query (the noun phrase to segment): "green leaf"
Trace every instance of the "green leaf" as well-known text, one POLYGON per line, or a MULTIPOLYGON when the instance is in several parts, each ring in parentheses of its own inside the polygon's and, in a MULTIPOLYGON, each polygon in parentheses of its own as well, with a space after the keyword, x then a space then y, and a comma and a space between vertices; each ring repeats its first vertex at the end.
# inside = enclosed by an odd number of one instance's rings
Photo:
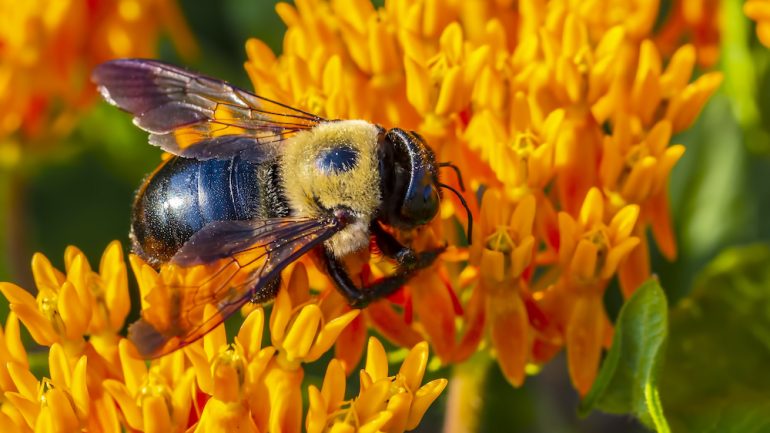
POLYGON ((677 305, 671 312, 671 325, 666 367, 661 379, 661 393, 666 404, 666 413, 674 431, 721 432, 757 432, 770 430, 770 330, 770 248, 765 244, 726 250, 706 267, 696 282, 692 294, 677 305))
POLYGON ((582 416, 594 409, 616 414, 631 413, 649 426, 653 426, 660 432, 669 432, 658 393, 658 378, 668 331, 667 301, 664 292, 656 281, 650 280, 637 290, 621 309, 617 322, 612 346, 605 359, 594 385, 581 403, 580 412, 582 416))

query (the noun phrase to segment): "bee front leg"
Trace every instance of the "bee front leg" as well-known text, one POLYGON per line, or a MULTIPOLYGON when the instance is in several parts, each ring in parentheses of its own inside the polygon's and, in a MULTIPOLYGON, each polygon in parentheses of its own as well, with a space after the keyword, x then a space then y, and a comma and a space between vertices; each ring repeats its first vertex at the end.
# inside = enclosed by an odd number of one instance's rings
POLYGON ((342 264, 329 249, 324 248, 324 257, 328 273, 335 283, 339 291, 353 308, 363 308, 373 301, 387 296, 395 292, 400 288, 419 270, 431 265, 440 254, 444 251, 445 247, 417 253, 412 249, 401 244, 385 231, 380 228, 373 230, 379 247, 386 256, 393 258, 398 262, 398 268, 395 274, 384 278, 373 284, 361 288, 357 287, 342 264))

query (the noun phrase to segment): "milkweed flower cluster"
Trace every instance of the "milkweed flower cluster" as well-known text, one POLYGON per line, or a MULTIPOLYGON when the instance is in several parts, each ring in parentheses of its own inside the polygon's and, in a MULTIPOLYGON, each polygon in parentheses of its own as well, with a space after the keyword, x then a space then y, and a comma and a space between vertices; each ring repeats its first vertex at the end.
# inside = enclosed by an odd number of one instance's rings
MULTIPOLYGON (((460 363, 481 349, 494 356, 507 380, 516 387, 524 382, 528 365, 541 365, 565 349, 573 385, 583 395, 594 381, 603 349, 611 343, 613 330, 601 299, 614 278, 627 298, 650 274, 648 230, 663 256, 674 258, 677 253, 669 212, 666 180, 685 150, 670 137, 688 128, 723 79, 718 72, 694 73, 697 65, 712 65, 718 54, 712 37, 681 45, 682 35, 704 35, 697 28, 715 23, 686 5, 708 2, 675 2, 675 13, 654 34, 659 2, 536 0, 480 2, 421 0, 387 0, 379 10, 367 0, 301 0, 275 8, 288 27, 280 57, 259 40, 248 40, 245 67, 258 94, 330 118, 357 118, 418 131, 435 150, 438 160, 456 163, 465 182, 470 215, 451 197, 444 198, 439 218, 415 232, 393 234, 419 251, 450 245, 433 266, 418 273, 399 292, 362 310, 351 310, 312 256, 303 258, 283 271, 283 283, 267 319, 261 307, 249 307, 238 334, 229 338, 221 325, 191 345, 147 363, 138 359, 134 346, 120 334, 129 311, 128 271, 119 243, 109 245, 96 272, 78 249, 68 248, 62 273, 40 254, 31 261, 38 295, 6 282, 0 287, 13 310, 0 336, 0 358, 9 367, 0 373, 0 428, 9 431, 207 431, 292 432, 403 431, 413 429, 447 384, 442 378, 422 384, 430 349, 443 364, 460 363), (19 335, 21 321, 38 344, 49 347, 49 378, 34 377, 19 335), (304 366, 317 361, 333 347, 336 358, 328 364, 322 386, 309 386, 307 412, 303 415, 304 366), (370 329, 409 352, 396 375, 391 375, 382 343, 368 337, 370 329), (357 397, 346 393, 345 379, 367 353, 357 397), (470 245, 462 232, 470 216, 475 222, 470 245)), ((0 107, 24 107, 0 110, 0 137, 23 133, 30 137, 58 124, 48 104, 61 99, 62 106, 79 108, 93 91, 75 86, 32 94, 41 79, 29 74, 16 93, 0 92, 0 107)), ((107 46, 64 58, 63 67, 45 73, 70 73, 115 55, 141 55, 155 37, 156 22, 143 38, 122 38, 120 23, 157 4, 130 0, 104 16, 107 46)), ((128 260, 139 285, 144 313, 161 322, 171 314, 164 283, 181 277, 170 267, 158 271, 133 255, 128 260)), ((0 65, 0 85, 12 84, 52 46, 21 41, 15 46, 0 36, 0 56, 16 52, 15 62, 0 65)), ((345 266, 356 283, 365 286, 392 272, 394 264, 365 252, 346 258, 345 266)), ((81 27, 21 8, 33 21, 80 36, 81 27)), ((461 190, 461 181, 450 172, 441 180, 461 190)))
MULTIPOLYGON (((668 176, 685 149, 671 142, 672 135, 688 128, 723 78, 717 71, 692 77, 705 43, 681 44, 681 36, 692 25, 674 21, 677 37, 653 34, 653 25, 660 12, 658 2, 592 1, 450 2, 391 0, 378 10, 365 0, 305 0, 275 8, 288 27, 281 56, 277 58, 261 40, 248 40, 246 68, 258 93, 331 118, 360 118, 419 131, 436 152, 438 160, 455 162, 470 188, 475 226, 471 248, 451 248, 434 267, 415 277, 399 295, 368 307, 344 333, 336 351, 353 365, 363 349, 365 328, 372 326, 393 342, 406 346, 427 338, 443 363, 460 362, 474 352, 485 337, 510 383, 521 385, 527 363, 542 364, 566 346, 572 382, 581 394, 588 392, 596 373, 603 347, 611 341, 612 327, 603 309, 602 295, 615 276, 627 297, 650 275, 647 229, 651 231, 658 248, 668 259, 676 256, 666 188, 668 176)), ((465 214, 453 199, 445 198, 440 220, 408 239, 414 245, 463 244, 456 223, 467 224, 465 214)), ((348 267, 360 270, 362 281, 388 271, 379 259, 363 258, 348 267)), ((676 10, 693 15, 693 8, 677 3, 676 10)), ((459 186, 448 172, 442 180, 459 186)))
POLYGON ((196 49, 192 37, 175 2, 152 0, 102 0, 86 1, 66 0, 22 2, 3 0, 0 4, 0 162, 12 163, 13 155, 20 153, 12 148, 22 145, 29 151, 31 146, 43 146, 68 133, 84 110, 94 102, 96 93, 88 80, 92 68, 101 62, 118 57, 148 57, 154 55, 159 34, 163 31, 169 32, 179 51, 186 56, 192 56, 196 49))
MULTIPOLYGON (((356 317, 356 311, 329 319, 309 297, 305 267, 300 262, 285 272, 286 281, 272 309, 268 325, 271 345, 262 346, 265 317, 261 307, 250 311, 237 334, 229 342, 223 324, 188 347, 148 363, 138 357, 132 344, 119 334, 129 308, 127 269, 120 244, 114 241, 105 251, 98 271, 92 270, 83 254, 72 246, 65 252, 65 272, 57 271, 43 255, 35 255, 32 268, 37 288, 37 297, 14 284, 0 282, 0 291, 9 302, 12 311, 0 336, 0 359, 9 367, 0 374, 0 387, 5 397, 0 408, 0 427, 4 431, 31 432, 59 432, 84 430, 96 432, 144 431, 149 432, 194 431, 299 432, 303 429, 302 398, 303 365, 317 360, 334 344, 340 331, 356 317), (49 378, 38 379, 30 372, 27 354, 21 343, 19 322, 23 323, 37 344, 49 347, 49 378)), ((309 432, 361 430, 399 432, 415 428, 428 408, 446 386, 445 378, 422 383, 428 360, 428 345, 424 342, 414 345, 397 373, 389 376, 386 354, 378 340, 371 338, 358 397, 346 396, 344 362, 335 359, 330 363, 321 389, 310 386, 310 406, 304 426, 309 432)), ((129 257, 143 295, 154 289, 160 277, 156 271, 136 256, 129 257)))

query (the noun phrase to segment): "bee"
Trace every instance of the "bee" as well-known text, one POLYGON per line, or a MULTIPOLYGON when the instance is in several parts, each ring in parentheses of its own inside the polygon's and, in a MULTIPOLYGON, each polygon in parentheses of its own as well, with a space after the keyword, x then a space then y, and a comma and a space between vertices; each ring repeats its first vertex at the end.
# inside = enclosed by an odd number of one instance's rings
POLYGON ((388 129, 364 120, 330 120, 248 92, 222 81, 157 61, 142 59, 119 59, 96 66, 91 77, 105 101, 133 115, 133 124, 148 132, 150 143, 173 155, 148 176, 137 192, 133 206, 130 237, 133 251, 154 267, 175 266, 181 269, 209 266, 212 274, 194 284, 169 282, 170 305, 163 320, 153 320, 147 312, 129 327, 129 337, 143 357, 150 358, 168 353, 200 338, 248 302, 263 303, 275 297, 283 268, 312 250, 319 254, 328 275, 353 308, 363 308, 372 301, 395 292, 419 270, 428 267, 446 247, 419 252, 398 241, 391 231, 415 229, 430 222, 438 212, 442 187, 456 194, 468 214, 468 236, 470 241, 472 218, 466 202, 457 190, 439 181, 439 167, 453 167, 462 185, 459 169, 450 163, 438 163, 431 148, 419 134, 398 128, 388 129), (342 264, 343 257, 370 247, 372 238, 378 249, 397 264, 396 272, 366 287, 357 287, 342 264))

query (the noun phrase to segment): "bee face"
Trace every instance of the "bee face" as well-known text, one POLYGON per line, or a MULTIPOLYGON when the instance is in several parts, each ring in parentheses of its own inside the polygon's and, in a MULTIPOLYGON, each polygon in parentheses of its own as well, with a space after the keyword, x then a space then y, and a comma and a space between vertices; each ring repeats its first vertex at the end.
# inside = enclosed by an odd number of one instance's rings
POLYGON ((418 134, 394 128, 387 132, 379 151, 383 198, 380 213, 383 223, 402 229, 411 229, 427 223, 434 218, 438 211, 440 200, 438 176, 434 154, 418 134))

